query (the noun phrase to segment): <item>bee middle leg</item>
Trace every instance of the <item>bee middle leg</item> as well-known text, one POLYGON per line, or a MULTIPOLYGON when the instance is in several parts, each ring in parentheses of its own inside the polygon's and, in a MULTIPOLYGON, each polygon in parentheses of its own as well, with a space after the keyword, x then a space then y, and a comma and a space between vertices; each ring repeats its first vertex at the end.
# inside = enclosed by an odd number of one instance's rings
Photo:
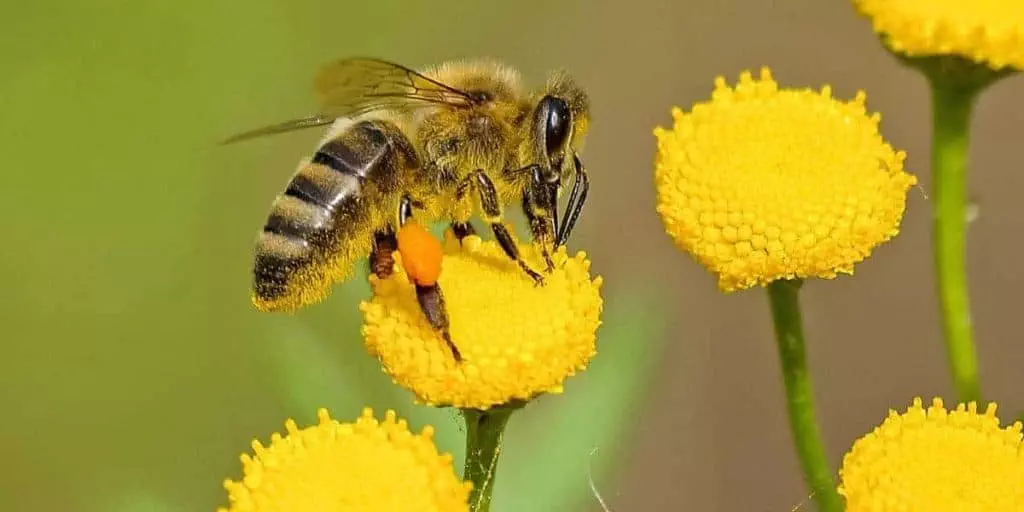
POLYGON ((459 186, 457 192, 457 197, 462 197, 471 186, 475 189, 479 197, 485 220, 490 226, 499 244, 508 257, 515 261, 519 266, 538 286, 544 284, 544 278, 527 264, 522 258, 513 236, 502 220, 502 211, 495 187, 490 178, 480 169, 470 174, 459 186))
MULTIPOLYGON (((389 225, 375 233, 372 249, 369 258, 370 271, 380 278, 387 278, 392 274, 394 261, 393 253, 398 249, 397 237, 393 228, 389 225)), ((404 195, 399 203, 398 218, 398 223, 400 227, 404 226, 411 217, 415 203, 408 195, 404 195)))
MULTIPOLYGON (((451 351, 456 362, 461 362, 462 358, 460 351, 451 339, 450 332, 450 324, 443 293, 438 282, 427 284, 421 284, 414 281, 418 304, 431 325, 444 341, 451 351)), ((413 207, 415 203, 407 195, 402 197, 399 205, 398 218, 400 227, 404 227, 413 216, 413 207)))
POLYGON ((384 279, 390 276, 393 272, 394 258, 393 253, 398 249, 397 240, 395 232, 389 227, 374 233, 373 247, 369 257, 369 263, 370 271, 379 278, 384 279))

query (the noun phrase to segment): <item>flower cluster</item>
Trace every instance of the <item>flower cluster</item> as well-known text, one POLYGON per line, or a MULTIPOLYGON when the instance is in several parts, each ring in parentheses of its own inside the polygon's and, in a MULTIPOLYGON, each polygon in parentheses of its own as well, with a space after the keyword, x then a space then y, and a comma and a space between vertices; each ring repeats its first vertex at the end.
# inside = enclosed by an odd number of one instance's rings
POLYGON ((696 104, 689 113, 673 109, 674 128, 654 130, 658 141, 655 178, 658 211, 670 236, 677 244, 718 276, 720 286, 725 292, 766 284, 777 279, 813 277, 831 278, 840 273, 852 273, 854 264, 868 256, 873 248, 895 236, 904 210, 907 190, 917 179, 903 171, 904 153, 895 151, 878 133, 879 114, 867 115, 863 91, 848 103, 833 98, 828 85, 820 91, 780 89, 766 68, 758 80, 745 71, 734 88, 718 77, 711 100, 696 104))
POLYGON ((468 512, 468 500, 471 484, 460 481, 453 472, 451 455, 438 453, 432 439, 433 429, 428 426, 419 434, 411 434, 405 421, 399 420, 393 411, 387 411, 383 421, 376 420, 371 409, 366 409, 354 423, 341 423, 330 418, 326 410, 319 410, 319 424, 301 429, 291 419, 286 422, 286 435, 273 434, 269 447, 253 441, 253 455, 241 456, 244 476, 241 480, 225 482, 231 505, 219 512, 253 512, 308 511, 329 512, 414 510, 428 512, 468 512))
POLYGON ((937 512, 971 510, 999 511, 1024 510, 1024 447, 1021 422, 1000 429, 995 404, 990 404, 984 413, 979 413, 975 403, 961 404, 954 410, 946 410, 938 397, 926 410, 919 397, 903 414, 892 411, 881 425, 855 443, 843 462, 839 492, 847 499, 847 512, 916 511, 937 512))
POLYGON ((1024 69, 1024 3, 1004 0, 977 0, 968 3, 958 0, 853 0, 860 13, 871 18, 875 30, 891 50, 912 57, 955 55, 986 65, 996 70, 1007 68, 1024 69))
MULTIPOLYGON (((589 277, 589 261, 582 252, 571 258, 563 247, 553 255, 555 269, 539 287, 492 241, 485 242, 475 235, 459 241, 448 234, 438 283, 444 292, 452 339, 464 359, 458 363, 420 310, 414 287, 402 265, 402 254, 397 255, 396 271, 386 279, 371 278, 374 296, 362 305, 366 346, 398 384, 414 392, 420 401, 429 404, 484 409, 516 400, 527 400, 541 393, 560 393, 565 379, 584 368, 596 352, 596 336, 602 304, 599 292, 603 280, 589 277)), ((539 259, 533 247, 523 246, 524 257, 532 263, 539 259)))

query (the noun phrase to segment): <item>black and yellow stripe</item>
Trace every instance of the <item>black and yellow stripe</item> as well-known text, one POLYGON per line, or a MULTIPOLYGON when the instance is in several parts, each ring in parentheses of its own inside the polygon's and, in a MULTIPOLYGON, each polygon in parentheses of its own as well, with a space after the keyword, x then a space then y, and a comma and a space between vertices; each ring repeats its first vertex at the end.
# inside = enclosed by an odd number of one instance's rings
POLYGON ((355 261, 338 261, 338 256, 347 245, 370 248, 374 231, 380 227, 368 225, 371 218, 384 218, 372 210, 390 205, 389 197, 398 187, 401 175, 419 162, 411 144, 395 125, 380 119, 358 122, 321 146, 308 164, 302 166, 290 180, 284 193, 276 198, 256 244, 254 268, 254 300, 260 309, 271 310, 294 309, 326 295, 332 283, 326 266, 351 266, 355 261))

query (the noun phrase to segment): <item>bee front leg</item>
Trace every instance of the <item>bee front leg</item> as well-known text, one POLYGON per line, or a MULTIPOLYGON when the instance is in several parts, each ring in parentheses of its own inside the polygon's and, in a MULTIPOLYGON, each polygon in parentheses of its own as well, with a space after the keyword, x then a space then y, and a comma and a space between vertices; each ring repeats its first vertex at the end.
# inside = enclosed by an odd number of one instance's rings
POLYGON ((585 202, 589 189, 589 177, 583 164, 578 155, 573 155, 575 174, 574 183, 570 194, 569 201, 566 206, 565 221, 558 232, 556 238, 556 244, 560 246, 564 245, 567 241, 580 215, 585 202))
POLYGON ((480 169, 470 174, 459 186, 457 193, 458 198, 464 195, 469 187, 473 186, 478 194, 485 221, 489 224, 496 238, 506 255, 517 263, 522 270, 538 285, 543 285, 544 279, 540 274, 531 268, 522 258, 514 238, 502 220, 502 212, 495 186, 489 177, 480 169))
POLYGON ((554 244, 557 227, 557 218, 556 185, 546 182, 541 175, 538 168, 533 174, 530 186, 523 192, 523 211, 529 222, 534 244, 544 259, 547 273, 554 271, 554 265, 551 255, 554 244))

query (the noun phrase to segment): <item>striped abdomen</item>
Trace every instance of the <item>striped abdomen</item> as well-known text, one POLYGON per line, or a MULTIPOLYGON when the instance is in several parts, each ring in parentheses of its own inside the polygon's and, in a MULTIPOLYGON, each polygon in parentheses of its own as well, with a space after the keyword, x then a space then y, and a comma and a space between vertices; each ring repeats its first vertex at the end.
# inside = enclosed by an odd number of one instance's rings
POLYGON ((325 298, 333 283, 348 276, 354 263, 367 256, 372 248, 374 232, 383 227, 376 225, 388 218, 380 210, 393 204, 401 175, 416 165, 416 153, 403 134, 392 124, 378 119, 354 124, 321 146, 309 163, 301 167, 291 179, 284 193, 275 200, 255 248, 253 301, 260 310, 292 310, 325 298))

